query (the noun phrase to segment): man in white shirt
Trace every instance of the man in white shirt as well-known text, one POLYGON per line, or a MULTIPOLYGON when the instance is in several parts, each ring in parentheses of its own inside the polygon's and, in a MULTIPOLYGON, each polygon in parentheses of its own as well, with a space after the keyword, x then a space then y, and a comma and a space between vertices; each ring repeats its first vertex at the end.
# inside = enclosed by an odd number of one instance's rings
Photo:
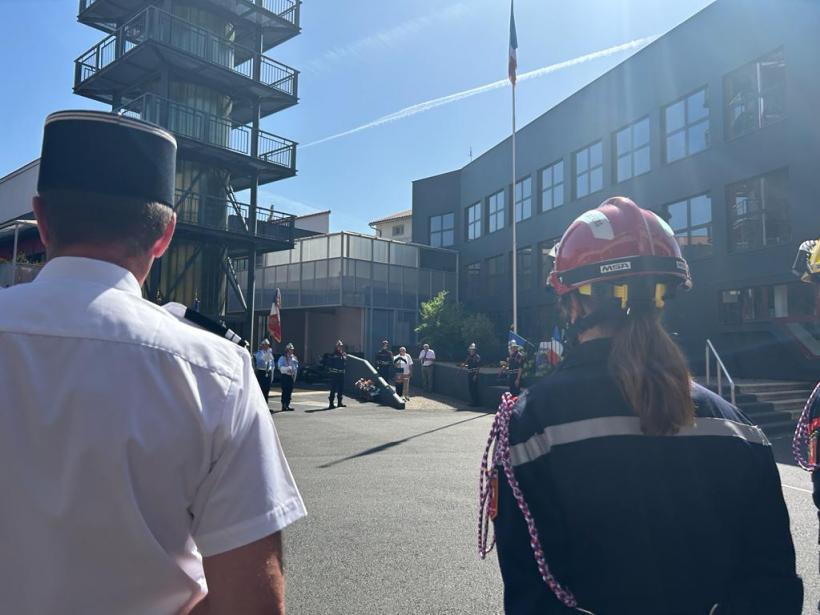
POLYGON ((412 374, 412 369, 413 361, 411 356, 406 352, 406 348, 402 346, 399 350, 399 354, 394 357, 393 363, 396 374, 396 391, 399 397, 409 402, 409 385, 412 374))
POLYGON ((434 365, 436 358, 435 351, 430 348, 429 344, 425 343, 419 356, 419 362, 421 363, 423 390, 429 393, 433 392, 433 383, 434 365))
POLYGON ((250 356, 243 348, 181 321, 141 297, 141 287, 155 259, 165 254, 177 221, 173 212, 176 142, 170 134, 150 124, 100 112, 64 112, 51 115, 46 122, 35 212, 50 260, 34 282, 0 291, 0 552, 0 612, 18 615, 85 614, 284 614, 284 581, 280 531, 306 513, 255 378, 250 356))
POLYGON ((271 385, 274 362, 274 357, 269 340, 265 339, 260 343, 260 347, 254 355, 255 371, 258 382, 266 402, 269 400, 269 396, 271 385))

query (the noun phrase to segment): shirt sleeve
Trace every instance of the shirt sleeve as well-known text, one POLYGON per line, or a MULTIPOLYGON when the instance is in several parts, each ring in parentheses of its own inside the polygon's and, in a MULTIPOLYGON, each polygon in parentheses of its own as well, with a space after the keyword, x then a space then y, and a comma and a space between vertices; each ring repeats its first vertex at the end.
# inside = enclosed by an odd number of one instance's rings
POLYGON ((243 358, 240 377, 231 384, 223 416, 212 436, 210 470, 196 492, 190 511, 193 517, 192 535, 201 553, 206 557, 235 549, 275 533, 307 514, 281 446, 275 428, 252 372, 249 358, 243 358))

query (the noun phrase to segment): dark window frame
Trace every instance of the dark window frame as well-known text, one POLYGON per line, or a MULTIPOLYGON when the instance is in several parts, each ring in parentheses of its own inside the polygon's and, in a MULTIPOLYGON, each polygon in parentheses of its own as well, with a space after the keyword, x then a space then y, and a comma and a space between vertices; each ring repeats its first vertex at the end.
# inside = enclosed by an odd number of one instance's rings
POLYGON ((642 117, 634 121, 623 126, 612 133, 612 148, 613 154, 612 158, 614 183, 617 184, 651 172, 652 168, 651 151, 651 142, 652 126, 650 114, 647 114, 642 117), (636 173, 635 168, 635 153, 639 150, 644 149, 648 151, 649 164, 647 169, 636 173), (642 122, 647 122, 647 141, 639 146, 635 147, 633 131, 635 127, 642 122), (623 153, 619 151, 618 144, 618 135, 626 130, 629 130, 630 142, 630 146, 629 150, 623 153), (628 177, 621 177, 619 171, 619 163, 622 158, 626 158, 628 155, 630 159, 630 173, 628 177))
POLYGON ((538 170, 539 187, 540 213, 556 209, 566 204, 566 165, 563 158, 559 158, 552 163, 538 170), (561 175, 560 182, 555 182, 555 167, 561 164, 561 175), (549 208, 545 207, 544 193, 550 189, 550 197, 551 204, 549 208), (550 173, 551 184, 545 188, 544 179, 544 174, 548 169, 550 173), (561 188, 561 202, 556 204, 555 195, 555 190, 559 185, 561 188))
POLYGON ((603 190, 605 185, 603 173, 604 169, 604 150, 603 137, 586 145, 573 152, 572 156, 573 168, 573 193, 576 200, 587 197, 603 190), (600 164, 593 166, 591 164, 591 150, 595 145, 600 146, 601 156, 600 164), (601 186, 593 190, 591 180, 593 171, 600 169, 601 179, 601 186), (582 174, 587 177, 587 192, 580 194, 578 187, 578 181, 582 174), (587 168, 579 173, 578 168, 578 155, 585 152, 586 156, 587 168))
POLYGON ((685 159, 709 149, 712 144, 711 131, 712 105, 710 97, 710 89, 708 84, 704 84, 662 107, 661 112, 663 163, 670 164, 685 159), (688 100, 701 92, 704 92, 705 107, 707 111, 706 117, 689 122, 688 100), (683 101, 684 117, 683 126, 670 132, 667 123, 667 110, 683 101), (668 143, 670 137, 684 132, 685 138, 685 152, 683 156, 670 160, 668 143), (705 145, 703 149, 693 152, 690 146, 690 130, 702 124, 706 124, 705 145))

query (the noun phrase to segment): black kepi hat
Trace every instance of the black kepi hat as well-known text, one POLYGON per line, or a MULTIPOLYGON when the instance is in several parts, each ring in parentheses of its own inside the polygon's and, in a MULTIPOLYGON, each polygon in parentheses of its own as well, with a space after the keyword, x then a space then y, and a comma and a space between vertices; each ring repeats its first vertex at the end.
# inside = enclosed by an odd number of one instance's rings
POLYGON ((153 124, 107 112, 87 111, 61 111, 49 115, 45 123, 40 169, 37 189, 40 194, 54 190, 79 191, 121 197, 140 198, 174 207, 177 143, 172 134, 153 124))

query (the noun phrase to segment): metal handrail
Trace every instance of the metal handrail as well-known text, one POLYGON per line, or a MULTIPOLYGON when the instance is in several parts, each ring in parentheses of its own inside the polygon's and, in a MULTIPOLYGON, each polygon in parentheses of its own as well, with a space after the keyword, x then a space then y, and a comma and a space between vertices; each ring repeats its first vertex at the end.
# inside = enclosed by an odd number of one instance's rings
POLYGON ((226 193, 225 198, 184 191, 177 189, 176 194, 178 203, 177 214, 179 222, 224 231, 257 236, 293 244, 294 240, 295 216, 263 207, 257 207, 255 222, 250 218, 250 205, 235 201, 226 193), (249 229, 256 229, 253 233, 249 229))
POLYGON ((273 13, 292 24, 297 25, 298 21, 299 10, 301 2, 300 0, 262 0, 262 7, 266 10, 273 13))
POLYGON ((729 384, 731 401, 733 405, 736 405, 736 387, 734 381, 730 375, 723 362, 716 350, 710 339, 706 339, 705 360, 706 382, 707 386, 711 384, 711 365, 710 354, 714 356, 716 361, 716 375, 718 394, 723 397, 722 388, 722 374, 725 376, 729 384))
MULTIPOLYGON (((276 15, 280 18, 294 25, 298 25, 299 21, 299 12, 301 0, 257 0, 257 3, 252 0, 245 0, 247 4, 261 6, 263 9, 276 15)), ((79 0, 80 8, 79 12, 81 13, 98 1, 96 0, 79 0)))
POLYGON ((192 55, 207 62, 230 70, 289 96, 296 96, 299 71, 214 33, 153 6, 149 6, 135 16, 124 25, 84 53, 76 61, 75 84, 82 83, 138 46, 149 41, 157 42, 192 55), (244 58, 241 62, 236 58, 244 58))
POLYGON ((230 119, 209 114, 205 112, 158 96, 147 92, 115 111, 128 116, 154 123, 167 129, 179 136, 238 153, 249 157, 255 155, 252 146, 253 140, 257 139, 256 158, 265 162, 293 170, 295 166, 296 143, 292 141, 273 134, 234 122, 230 119))

